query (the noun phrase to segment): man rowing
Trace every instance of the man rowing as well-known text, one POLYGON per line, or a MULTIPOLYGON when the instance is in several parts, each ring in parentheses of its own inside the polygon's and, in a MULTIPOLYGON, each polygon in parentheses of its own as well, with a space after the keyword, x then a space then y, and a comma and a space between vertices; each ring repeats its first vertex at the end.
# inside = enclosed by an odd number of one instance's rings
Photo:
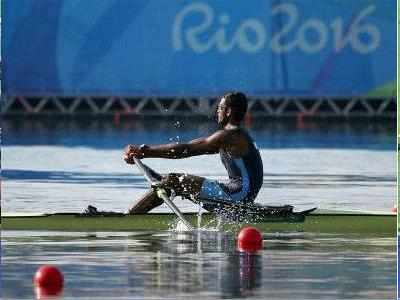
MULTIPOLYGON (((154 178, 162 182, 163 187, 173 191, 175 195, 198 201, 204 199, 228 202, 237 204, 254 202, 263 182, 263 166, 260 154, 253 140, 242 125, 247 109, 247 97, 242 93, 228 93, 221 98, 217 108, 217 121, 220 129, 207 137, 195 139, 187 143, 152 145, 128 145, 125 150, 124 159, 128 164, 134 164, 134 158, 157 158, 178 159, 207 154, 220 154, 221 160, 228 173, 229 181, 224 183, 193 175, 173 173, 163 176, 157 173, 146 166, 154 178)), ((138 214, 145 213, 162 204, 163 200, 158 197, 155 191, 152 189, 135 202, 129 210, 129 214, 138 214)), ((210 210, 211 207, 204 207, 210 210)))

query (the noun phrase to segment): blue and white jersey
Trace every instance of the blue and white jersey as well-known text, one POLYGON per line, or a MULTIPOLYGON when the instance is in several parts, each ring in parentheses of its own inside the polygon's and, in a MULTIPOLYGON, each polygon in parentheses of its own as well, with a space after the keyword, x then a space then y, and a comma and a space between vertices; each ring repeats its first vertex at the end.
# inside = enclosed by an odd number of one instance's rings
POLYGON ((253 140, 249 135, 249 134, 242 129, 237 129, 246 137, 248 144, 248 150, 247 154, 241 157, 234 157, 229 153, 221 149, 220 154, 221 160, 227 171, 229 176, 229 183, 220 183, 224 191, 235 201, 253 202, 256 197, 263 183, 263 166, 260 154, 253 140))

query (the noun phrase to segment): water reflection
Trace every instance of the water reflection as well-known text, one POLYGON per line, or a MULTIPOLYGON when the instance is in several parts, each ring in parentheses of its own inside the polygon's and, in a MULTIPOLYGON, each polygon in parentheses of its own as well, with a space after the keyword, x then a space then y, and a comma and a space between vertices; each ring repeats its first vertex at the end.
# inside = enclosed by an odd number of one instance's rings
POLYGON ((146 289, 159 296, 176 292, 180 294, 191 293, 197 293, 218 292, 222 298, 245 297, 252 295, 254 290, 261 287, 262 277, 262 253, 250 253, 240 252, 235 249, 235 239, 233 233, 213 232, 195 231, 197 232, 182 232, 178 233, 172 232, 161 238, 165 241, 161 243, 158 239, 151 241, 148 249, 156 252, 153 263, 143 266, 142 271, 146 285, 146 289))
POLYGON ((221 292, 224 298, 239 297, 248 297, 254 294, 254 290, 262 287, 262 254, 245 253, 238 253, 228 258, 228 262, 223 272, 224 275, 221 279, 221 292))
POLYGON ((392 238, 371 238, 360 236, 290 234, 264 234, 264 249, 255 254, 238 253, 233 232, 202 231, 181 233, 171 232, 93 233, 12 232, 6 231, 2 233, 2 291, 4 299, 33 298, 32 276, 41 264, 55 264, 64 272, 65 284, 63 294, 64 298, 127 298, 132 299, 171 298, 269 298, 292 299, 295 293, 299 299, 321 298, 348 299, 391 299, 395 297, 396 283, 396 240, 392 238))

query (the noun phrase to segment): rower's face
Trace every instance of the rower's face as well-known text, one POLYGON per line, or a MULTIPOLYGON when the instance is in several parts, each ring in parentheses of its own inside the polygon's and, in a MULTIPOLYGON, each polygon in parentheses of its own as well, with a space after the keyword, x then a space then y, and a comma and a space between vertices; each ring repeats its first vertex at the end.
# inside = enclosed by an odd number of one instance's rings
POLYGON ((222 98, 219 103, 217 109, 217 120, 219 125, 223 126, 227 124, 228 122, 228 109, 226 105, 226 101, 225 98, 222 98))

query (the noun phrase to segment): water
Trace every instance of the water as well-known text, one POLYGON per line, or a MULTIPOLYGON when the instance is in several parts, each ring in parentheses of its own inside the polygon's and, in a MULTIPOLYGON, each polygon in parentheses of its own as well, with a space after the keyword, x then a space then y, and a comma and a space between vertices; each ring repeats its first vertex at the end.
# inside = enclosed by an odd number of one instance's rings
MULTIPOLYGON (((372 236, 289 233, 264 233, 264 248, 256 254, 243 254, 236 250, 235 240, 236 232, 203 231, 175 232, 169 231, 116 233, 83 233, 16 231, 2 231, 2 263, 1 274, 2 299, 31 299, 36 297, 31 281, 36 269, 43 264, 55 264, 62 269, 66 281, 62 299, 159 299, 214 298, 290 299, 394 299, 396 290, 396 239, 372 236)), ((123 147, 128 143, 157 143, 185 141, 210 133, 214 128, 211 123, 190 120, 144 121, 74 121, 50 120, 3 120, 2 173, 2 210, 9 212, 31 212, 82 211, 89 203, 105 210, 125 211, 136 198, 146 191, 148 184, 135 167, 126 165, 122 159, 123 147)), ((256 121, 250 129, 261 151, 264 167, 264 183, 256 202, 267 204, 293 204, 299 209, 315 206, 322 208, 390 211, 396 200, 396 141, 394 124, 382 123, 304 122, 256 121)), ((160 172, 184 172, 224 180, 226 174, 217 156, 206 156, 180 160, 145 159, 146 163, 160 172)), ((198 211, 199 207, 187 201, 176 200, 176 205, 184 211, 198 211)), ((169 207, 161 206, 155 211, 169 211, 169 207)))
POLYGON ((256 254, 239 253, 235 247, 234 233, 226 232, 147 232, 113 233, 15 232, 8 231, 2 234, 2 275, 3 299, 34 299, 32 279, 37 268, 44 264, 54 264, 61 269, 65 277, 65 284, 63 295, 64 299, 161 299, 211 298, 298 299, 394 299, 396 287, 396 269, 395 238, 378 238, 358 236, 296 234, 264 234, 264 248, 256 254))
MULTIPOLYGON (((46 212, 65 211, 80 212, 90 204, 105 210, 126 211, 133 201, 145 192, 149 185, 134 166, 126 165, 121 158, 125 144, 163 143, 179 136, 179 140, 184 141, 209 134, 214 128, 212 123, 181 120, 177 128, 176 121, 123 121, 117 124, 106 120, 87 122, 66 121, 4 120, 3 125, 2 172, 2 210, 9 212, 46 212)), ((396 197, 396 142, 394 125, 378 123, 299 123, 260 120, 249 129, 260 149, 264 165, 264 183, 257 199, 259 203, 275 205, 292 204, 301 209, 313 206, 329 209, 345 209, 389 211, 394 206, 396 197)), ((226 180, 226 172, 219 160, 218 154, 178 160, 148 159, 144 161, 160 173, 184 172, 221 180, 226 180)), ((176 201, 177 206, 184 211, 197 211, 197 207, 187 201, 176 201)), ((169 211, 165 205, 155 211, 169 211)))

